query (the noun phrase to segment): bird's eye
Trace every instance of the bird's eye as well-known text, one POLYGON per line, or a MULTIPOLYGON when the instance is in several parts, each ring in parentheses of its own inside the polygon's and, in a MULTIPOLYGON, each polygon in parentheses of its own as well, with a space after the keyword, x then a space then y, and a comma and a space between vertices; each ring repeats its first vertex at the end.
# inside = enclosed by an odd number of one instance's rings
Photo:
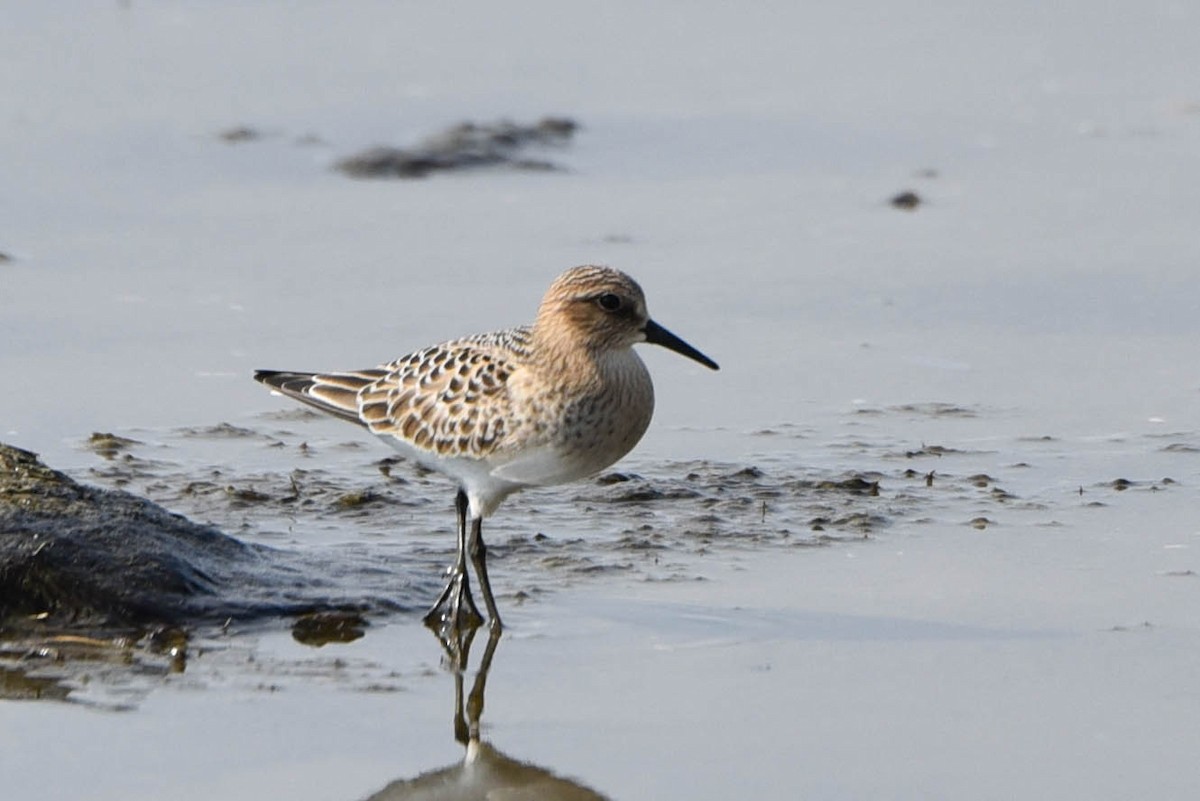
POLYGON ((601 295, 596 299, 602 309, 611 312, 619 310, 622 305, 622 300, 617 294, 609 292, 601 295))

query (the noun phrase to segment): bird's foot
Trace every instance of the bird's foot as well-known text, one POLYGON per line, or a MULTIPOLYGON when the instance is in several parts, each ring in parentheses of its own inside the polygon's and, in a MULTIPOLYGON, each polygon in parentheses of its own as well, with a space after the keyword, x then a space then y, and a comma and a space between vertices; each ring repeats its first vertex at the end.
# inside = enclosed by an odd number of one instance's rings
POLYGON ((438 600, 424 617, 424 624, 438 632, 446 630, 454 631, 478 628, 484 623, 484 619, 476 606, 471 593, 467 574, 465 569, 455 570, 438 600))

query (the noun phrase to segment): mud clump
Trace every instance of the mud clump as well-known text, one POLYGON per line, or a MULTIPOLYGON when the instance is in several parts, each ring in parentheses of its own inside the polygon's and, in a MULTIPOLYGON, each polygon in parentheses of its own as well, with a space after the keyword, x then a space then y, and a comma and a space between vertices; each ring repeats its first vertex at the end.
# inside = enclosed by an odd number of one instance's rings
POLYGON ((364 179, 377 178, 423 178, 435 172, 487 167, 505 167, 522 170, 558 171, 560 167, 552 161, 525 156, 530 148, 544 148, 564 145, 570 141, 579 126, 570 118, 546 117, 533 124, 521 124, 505 121, 487 124, 463 123, 431 137, 411 148, 376 147, 339 161, 335 168, 351 177, 364 179))
POLYGON ((921 205, 922 200, 916 192, 909 190, 898 192, 888 202, 895 208, 907 211, 914 211, 921 205))
POLYGON ((824 491, 838 491, 861 495, 867 495, 873 497, 878 497, 880 492, 880 483, 878 478, 868 478, 856 475, 842 480, 824 480, 816 483, 816 489, 824 491))
POLYGON ((340 510, 352 510, 381 501, 383 497, 370 490, 356 490, 342 495, 335 499, 334 504, 334 508, 340 510))
POLYGON ((0 664, 0 700, 66 700, 71 690, 55 677, 30 676, 23 670, 0 664))
POLYGON ((88 448, 104 458, 110 460, 133 446, 141 444, 137 441, 106 432, 94 432, 85 443, 88 448))
POLYGON ((301 617, 293 624, 292 635, 295 640, 303 644, 318 647, 331 643, 343 643, 352 642, 364 636, 364 630, 368 623, 358 612, 315 612, 301 617))

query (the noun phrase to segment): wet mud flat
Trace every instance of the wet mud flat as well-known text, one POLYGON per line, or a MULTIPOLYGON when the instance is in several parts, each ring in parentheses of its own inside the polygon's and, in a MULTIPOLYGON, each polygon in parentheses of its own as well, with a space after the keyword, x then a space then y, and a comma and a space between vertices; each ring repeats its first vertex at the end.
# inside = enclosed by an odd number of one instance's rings
MULTIPOLYGON (((68 698, 82 672, 102 684, 135 682, 147 690, 164 676, 185 669, 189 648, 227 648, 240 632, 288 627, 297 641, 316 646, 368 637, 371 622, 418 614, 435 596, 453 549, 452 489, 444 479, 386 455, 370 440, 338 438, 316 415, 300 410, 266 414, 239 426, 226 423, 161 431, 98 432, 79 445, 96 459, 75 481, 19 449, 5 448, 0 496, 0 605, 4 612, 1 653, 7 697, 68 698)), ((588 482, 517 495, 486 530, 501 608, 542 603, 573 586, 595 582, 648 584, 705 582, 712 566, 767 552, 836 547, 907 535, 933 523, 1004 536, 1006 530, 1061 527, 1077 509, 1102 509, 1124 493, 1179 493, 1177 479, 1095 475, 1075 488, 1042 467, 1068 446, 1050 437, 1019 437, 1007 442, 906 443, 871 436, 900 417, 972 424, 988 413, 941 403, 855 410, 845 417, 851 433, 814 444, 812 431, 787 424, 750 433, 765 448, 753 462, 633 460, 588 482), (796 465, 795 447, 824 453, 818 466, 796 465)), ((1150 436, 1138 445, 1150 460, 1176 464, 1196 447, 1194 434, 1150 436)))

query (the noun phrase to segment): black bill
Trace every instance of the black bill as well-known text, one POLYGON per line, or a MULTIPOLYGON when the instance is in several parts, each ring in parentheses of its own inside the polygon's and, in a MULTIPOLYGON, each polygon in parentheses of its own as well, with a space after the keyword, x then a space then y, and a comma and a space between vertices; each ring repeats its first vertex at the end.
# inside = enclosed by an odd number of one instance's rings
POLYGON ((644 330, 647 342, 662 346, 694 360, 713 370, 718 370, 719 366, 715 362, 687 343, 666 329, 651 320, 647 322, 644 330))

